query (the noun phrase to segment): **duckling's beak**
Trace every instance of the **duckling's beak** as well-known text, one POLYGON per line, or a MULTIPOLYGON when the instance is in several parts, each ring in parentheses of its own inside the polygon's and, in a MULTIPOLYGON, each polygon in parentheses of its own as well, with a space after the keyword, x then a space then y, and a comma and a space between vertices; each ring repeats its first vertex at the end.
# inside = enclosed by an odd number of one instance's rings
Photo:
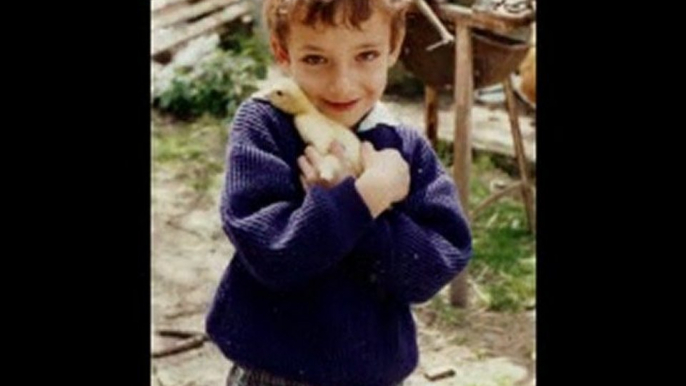
POLYGON ((261 99, 259 100, 269 101, 269 92, 270 92, 269 88, 264 88, 266 89, 259 90, 254 93, 253 93, 251 97, 255 99, 261 99))

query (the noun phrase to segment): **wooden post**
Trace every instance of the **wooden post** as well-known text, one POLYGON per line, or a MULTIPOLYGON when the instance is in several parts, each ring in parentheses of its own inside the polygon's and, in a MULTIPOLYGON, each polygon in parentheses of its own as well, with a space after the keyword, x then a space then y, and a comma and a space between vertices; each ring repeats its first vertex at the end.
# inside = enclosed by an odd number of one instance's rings
POLYGON ((438 97, 437 90, 431 86, 425 85, 425 125, 427 137, 433 149, 437 151, 438 137, 438 97))
POLYGON ((516 158, 518 163, 519 170, 522 183, 521 191, 530 231, 535 234, 535 219, 533 201, 533 194, 531 184, 529 183, 525 152, 521 133, 519 125, 519 121, 517 111, 516 102, 510 77, 508 76, 503 83, 505 91, 506 100, 511 128, 516 158))
MULTIPOLYGON (((461 205, 466 216, 469 212, 469 184, 472 159, 471 154, 471 113, 473 102, 473 51, 470 26, 464 22, 460 22, 456 17, 455 21, 456 33, 455 55, 456 61, 454 93, 455 113, 455 126, 453 148, 454 152, 453 175, 459 191, 461 205)), ((465 268, 452 282, 450 288, 450 301, 452 305, 463 308, 468 306, 468 270, 465 268)))

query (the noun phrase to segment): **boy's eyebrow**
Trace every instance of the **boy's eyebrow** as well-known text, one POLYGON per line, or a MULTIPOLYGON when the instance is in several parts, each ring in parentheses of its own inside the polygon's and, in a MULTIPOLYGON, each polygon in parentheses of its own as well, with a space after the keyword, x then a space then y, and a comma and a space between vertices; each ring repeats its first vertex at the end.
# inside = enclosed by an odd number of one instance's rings
POLYGON ((377 48, 383 44, 380 42, 374 42, 372 43, 367 43, 361 44, 355 47, 355 49, 360 50, 360 49, 377 48))
MULTIPOLYGON (((380 42, 375 42, 373 43, 364 43, 359 45, 355 47, 355 50, 359 50, 373 48, 377 48, 383 44, 380 42)), ((325 50, 317 46, 310 44, 306 44, 299 48, 299 49, 310 51, 320 52, 324 52, 325 50)))
POLYGON ((309 44, 307 44, 303 46, 302 45, 301 49, 304 50, 312 51, 323 52, 324 50, 316 46, 309 44))

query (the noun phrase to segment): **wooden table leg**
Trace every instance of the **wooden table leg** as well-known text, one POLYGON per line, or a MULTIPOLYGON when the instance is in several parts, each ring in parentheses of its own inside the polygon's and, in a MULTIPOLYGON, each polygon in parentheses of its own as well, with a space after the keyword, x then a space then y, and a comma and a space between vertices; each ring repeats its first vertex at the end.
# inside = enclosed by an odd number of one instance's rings
MULTIPOLYGON (((456 60, 454 93, 455 111, 455 126, 453 148, 454 152, 453 175, 459 191, 461 205, 466 216, 469 212, 469 184, 472 159, 471 132, 472 121, 471 116, 473 101, 473 51, 471 35, 471 28, 467 25, 456 20, 456 37, 455 52, 456 60)), ((469 303, 468 278, 468 270, 465 268, 452 282, 450 288, 450 301, 453 306, 462 307, 467 307, 469 303)))
POLYGON ((530 231, 535 234, 535 219, 533 194, 532 187, 529 181, 525 152, 519 122, 515 98, 510 77, 508 76, 503 83, 504 85, 507 106, 516 157, 518 164, 522 186, 521 191, 523 199, 530 231))

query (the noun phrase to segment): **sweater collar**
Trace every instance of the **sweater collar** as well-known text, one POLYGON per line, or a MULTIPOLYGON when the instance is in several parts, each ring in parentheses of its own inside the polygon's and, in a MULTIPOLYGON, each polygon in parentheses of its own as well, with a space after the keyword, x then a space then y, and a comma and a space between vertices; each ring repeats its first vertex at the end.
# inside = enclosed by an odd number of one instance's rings
POLYGON ((374 129, 376 127, 380 124, 384 124, 392 126, 396 126, 398 123, 397 121, 390 112, 386 105, 379 100, 375 105, 365 117, 361 120, 357 126, 356 132, 362 132, 374 129))

